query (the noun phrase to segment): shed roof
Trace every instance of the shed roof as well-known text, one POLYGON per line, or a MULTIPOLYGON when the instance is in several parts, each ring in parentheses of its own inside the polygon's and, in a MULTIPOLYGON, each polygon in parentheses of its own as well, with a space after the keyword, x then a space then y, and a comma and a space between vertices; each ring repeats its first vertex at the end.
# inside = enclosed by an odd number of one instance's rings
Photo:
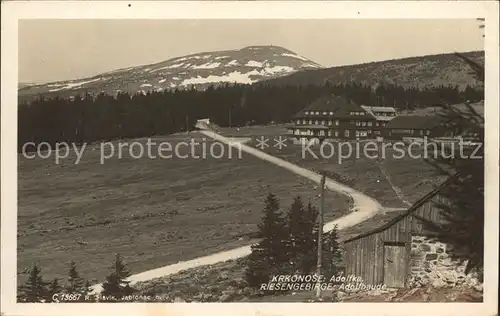
POLYGON ((394 218, 398 217, 407 212, 407 209, 400 209, 402 210, 393 211, 382 213, 377 214, 371 218, 358 224, 348 228, 342 230, 338 232, 339 238, 341 241, 348 242, 352 240, 357 239, 357 237, 361 237, 368 232, 374 231, 376 228, 383 227, 388 223, 392 221, 394 218))
POLYGON ((415 212, 418 209, 437 195, 445 186, 458 177, 458 173, 457 173, 446 180, 433 190, 422 197, 406 210, 396 211, 378 214, 371 218, 365 221, 339 232, 340 238, 344 243, 350 242, 385 230, 401 220, 415 212))

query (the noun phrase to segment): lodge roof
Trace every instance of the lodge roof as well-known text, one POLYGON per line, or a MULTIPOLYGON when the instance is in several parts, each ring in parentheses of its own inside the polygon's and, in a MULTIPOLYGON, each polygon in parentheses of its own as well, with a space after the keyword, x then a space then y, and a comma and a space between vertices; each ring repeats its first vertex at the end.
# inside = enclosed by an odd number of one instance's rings
POLYGON ((395 108, 393 107, 374 106, 368 106, 362 105, 361 107, 367 111, 372 112, 382 112, 391 113, 395 113, 397 112, 395 108))
POLYGON ((387 229, 404 218, 412 214, 423 205, 439 194, 440 191, 452 181, 458 177, 458 173, 447 179, 434 189, 422 197, 406 210, 393 211, 385 213, 378 214, 371 218, 365 221, 346 229, 339 233, 340 240, 346 243, 383 231, 387 229))
POLYGON ((391 120, 386 126, 387 129, 429 129, 427 130, 433 129, 440 125, 445 119, 441 116, 436 115, 428 116, 408 115, 406 116, 398 116, 391 120))
POLYGON ((374 117, 379 121, 390 121, 396 117, 395 115, 397 112, 395 108, 393 107, 370 106, 361 105, 362 108, 368 113, 374 117), (377 113, 387 113, 394 114, 394 116, 377 115, 377 113))
POLYGON ((308 106, 299 112, 294 116, 295 118, 310 117, 331 117, 354 118, 358 119, 369 120, 374 118, 366 112, 362 107, 355 103, 351 100, 341 96, 331 95, 326 95, 321 97, 313 102, 308 106), (311 112, 319 112, 319 115, 314 115, 308 114, 311 112), (353 112, 359 113, 363 113, 363 115, 352 115, 353 112))

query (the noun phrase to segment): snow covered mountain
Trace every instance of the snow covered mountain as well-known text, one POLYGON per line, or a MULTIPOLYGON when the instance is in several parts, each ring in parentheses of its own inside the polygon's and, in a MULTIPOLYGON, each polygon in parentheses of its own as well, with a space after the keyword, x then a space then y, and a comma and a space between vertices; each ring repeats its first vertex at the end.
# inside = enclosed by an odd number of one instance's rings
POLYGON ((322 66, 287 49, 277 46, 250 46, 239 50, 233 50, 201 53, 173 58, 159 63, 120 69, 83 79, 56 82, 20 87, 18 91, 20 97, 37 95, 58 96, 64 97, 86 92, 95 93, 104 92, 113 95, 121 91, 130 93, 167 90, 176 88, 183 89, 193 86, 198 89, 204 89, 209 86, 221 83, 238 83, 249 84, 263 80, 291 74, 300 70, 322 68, 322 66))

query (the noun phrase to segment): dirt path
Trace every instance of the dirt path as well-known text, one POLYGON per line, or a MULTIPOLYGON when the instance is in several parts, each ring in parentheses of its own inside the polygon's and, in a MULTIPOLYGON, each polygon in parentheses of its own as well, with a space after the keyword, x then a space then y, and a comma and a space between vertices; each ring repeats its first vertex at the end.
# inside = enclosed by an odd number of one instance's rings
MULTIPOLYGON (((326 189, 340 193, 349 196, 353 201, 352 212, 328 223, 324 224, 324 231, 327 232, 333 229, 337 225, 338 229, 343 229, 357 224, 370 218, 379 212, 383 211, 382 205, 374 199, 352 188, 327 178, 325 182, 326 189)), ((216 263, 248 256, 251 252, 250 246, 244 246, 232 250, 220 252, 210 255, 147 271, 129 277, 131 284, 150 280, 156 278, 177 273, 183 270, 216 263)), ((224 137, 214 132, 202 129, 201 133, 218 141, 237 148, 241 148, 242 151, 286 169, 319 184, 321 179, 319 174, 263 152, 259 150, 244 144, 245 140, 241 141, 224 137)), ((93 286, 95 292, 100 292, 102 288, 100 284, 93 286)))
MULTIPOLYGON (((348 196, 352 198, 353 202, 352 212, 325 225, 325 232, 331 230, 337 224, 339 229, 346 228, 370 218, 383 209, 382 205, 374 199, 350 187, 327 178, 325 182, 325 187, 329 190, 337 192, 348 196)), ((217 141, 230 145, 237 148, 241 148, 242 151, 286 169, 319 184, 321 179, 321 175, 317 173, 271 155, 233 139, 229 139, 214 132, 206 130, 199 131, 207 136, 212 138, 217 141)))

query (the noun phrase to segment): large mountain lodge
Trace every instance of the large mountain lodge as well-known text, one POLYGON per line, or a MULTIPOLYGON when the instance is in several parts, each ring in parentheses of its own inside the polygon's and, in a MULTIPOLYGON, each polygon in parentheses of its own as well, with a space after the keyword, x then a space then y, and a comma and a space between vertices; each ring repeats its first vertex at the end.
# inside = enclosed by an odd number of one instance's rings
POLYGON ((320 98, 294 116, 294 124, 289 127, 289 133, 294 136, 297 141, 302 142, 312 140, 316 142, 320 142, 325 139, 355 139, 372 138, 373 129, 378 129, 376 125, 377 121, 375 117, 369 114, 361 107, 350 100, 338 96, 332 95, 320 98))
POLYGON ((395 140, 403 140, 427 137, 449 139, 457 139, 462 136, 454 123, 447 120, 441 115, 428 115, 424 116, 410 115, 400 115, 394 107, 369 106, 359 105, 344 97, 332 95, 328 95, 320 98, 296 114, 293 118, 293 122, 287 127, 289 136, 293 137, 294 143, 320 143, 325 140, 365 140, 372 139, 380 141, 384 139, 395 140))

